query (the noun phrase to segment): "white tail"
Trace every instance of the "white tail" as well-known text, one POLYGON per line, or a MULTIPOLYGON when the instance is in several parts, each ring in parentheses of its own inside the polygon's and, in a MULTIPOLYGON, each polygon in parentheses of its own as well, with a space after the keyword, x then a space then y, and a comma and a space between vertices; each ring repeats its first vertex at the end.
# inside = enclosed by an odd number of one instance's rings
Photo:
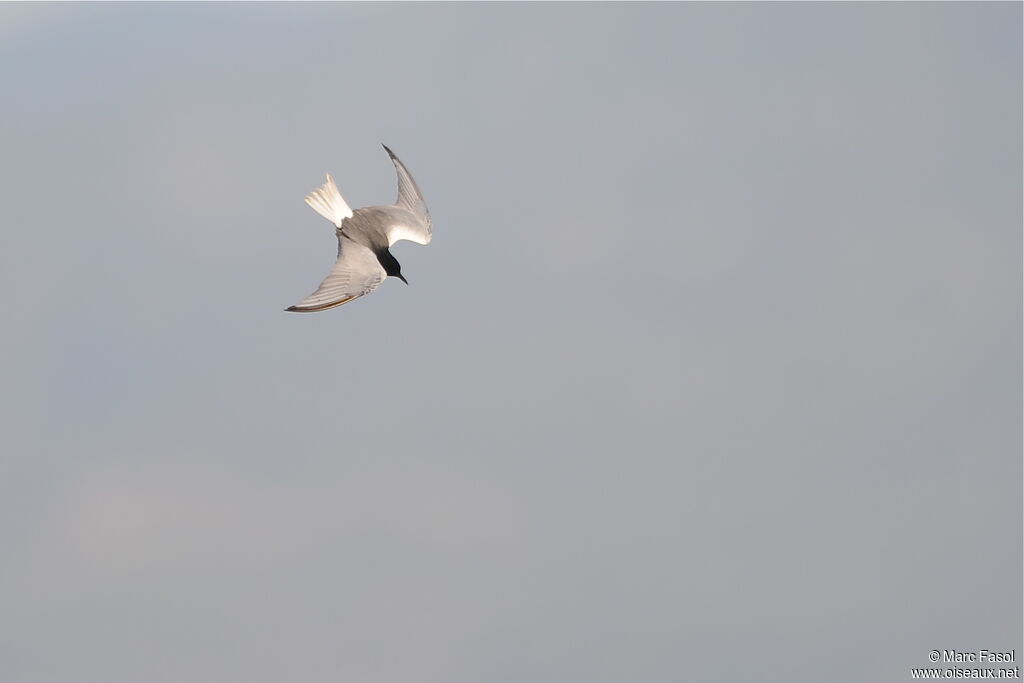
POLYGON ((333 222, 340 229, 343 219, 353 215, 352 211, 340 194, 332 177, 327 173, 325 184, 305 197, 306 203, 323 217, 333 222))

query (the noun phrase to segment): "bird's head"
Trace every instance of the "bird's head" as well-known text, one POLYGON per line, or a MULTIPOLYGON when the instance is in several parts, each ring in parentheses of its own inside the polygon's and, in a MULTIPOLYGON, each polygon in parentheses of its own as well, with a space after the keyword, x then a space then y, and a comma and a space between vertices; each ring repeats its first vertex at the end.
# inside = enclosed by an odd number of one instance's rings
POLYGON ((398 278, 408 285, 408 281, 401 273, 401 266, 388 249, 383 249, 377 253, 378 259, 388 276, 392 276, 398 278))

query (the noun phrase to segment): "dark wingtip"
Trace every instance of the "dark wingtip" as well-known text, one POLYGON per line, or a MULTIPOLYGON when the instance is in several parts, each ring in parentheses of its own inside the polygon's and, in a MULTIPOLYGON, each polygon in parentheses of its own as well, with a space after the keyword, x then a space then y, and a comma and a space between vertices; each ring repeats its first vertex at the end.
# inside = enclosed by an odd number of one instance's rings
POLYGON ((291 306, 283 310, 289 312, 299 312, 299 309, 295 306, 291 306))
POLYGON ((397 158, 390 148, 386 145, 382 143, 382 146, 392 159, 393 159, 397 158))

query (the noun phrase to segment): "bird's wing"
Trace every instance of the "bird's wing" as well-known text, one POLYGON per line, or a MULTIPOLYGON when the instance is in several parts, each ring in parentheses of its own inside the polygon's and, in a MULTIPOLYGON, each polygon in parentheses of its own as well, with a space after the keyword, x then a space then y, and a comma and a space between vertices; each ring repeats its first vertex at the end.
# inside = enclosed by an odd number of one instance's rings
POLYGON ((316 291, 295 305, 285 310, 295 312, 319 312, 349 302, 376 289, 387 275, 374 253, 369 248, 339 234, 339 248, 337 262, 316 291))
POLYGON ((405 239, 425 245, 430 243, 432 236, 432 222, 425 201, 417 184, 402 162, 385 144, 384 147, 396 168, 398 183, 398 195, 395 206, 411 213, 416 220, 403 221, 389 228, 388 235, 391 244, 401 239, 405 239))

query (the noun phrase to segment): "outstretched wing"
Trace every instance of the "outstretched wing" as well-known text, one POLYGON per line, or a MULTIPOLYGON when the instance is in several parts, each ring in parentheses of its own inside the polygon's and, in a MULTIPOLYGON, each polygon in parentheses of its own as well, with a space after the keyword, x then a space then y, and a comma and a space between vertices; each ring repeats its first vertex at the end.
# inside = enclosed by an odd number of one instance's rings
POLYGON ((374 253, 368 248, 339 234, 339 246, 337 262, 315 292, 287 310, 293 312, 316 312, 329 309, 351 301, 376 289, 387 275, 374 253))
POLYGON ((389 155, 396 169, 398 182, 398 195, 395 206, 411 213, 414 220, 407 220, 393 226, 388 231, 390 245, 401 239, 406 239, 424 245, 429 244, 432 238, 432 222, 425 201, 417 184, 401 161, 386 145, 382 145, 389 155))

